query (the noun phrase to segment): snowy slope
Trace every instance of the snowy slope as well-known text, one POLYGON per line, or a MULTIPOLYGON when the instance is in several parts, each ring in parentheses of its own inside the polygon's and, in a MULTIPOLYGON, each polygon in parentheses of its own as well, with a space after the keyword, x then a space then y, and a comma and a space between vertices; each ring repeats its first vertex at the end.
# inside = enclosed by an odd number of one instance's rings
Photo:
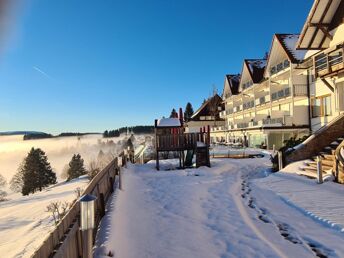
POLYGON ((271 191, 257 186, 254 181, 269 174, 265 171, 269 166, 268 157, 260 159, 245 159, 240 160, 222 159, 212 160, 212 168, 205 168, 169 171, 155 171, 154 163, 143 165, 133 165, 124 171, 124 190, 116 193, 110 200, 108 207, 109 211, 101 223, 96 240, 95 257, 106 257, 110 253, 122 258, 147 257, 151 258, 158 257, 205 257, 313 257, 317 254, 329 257, 344 257, 344 238, 342 233, 314 220, 294 207, 289 205, 271 191))
POLYGON ((34 194, 27 196, 19 196, 10 195, 11 200, 0 203, 0 258, 25 257, 30 257, 38 246, 42 243, 54 226, 54 223, 50 214, 46 210, 47 205, 53 201, 72 202, 76 197, 74 190, 78 187, 84 188, 89 181, 86 177, 74 180, 67 183, 61 183, 34 194))

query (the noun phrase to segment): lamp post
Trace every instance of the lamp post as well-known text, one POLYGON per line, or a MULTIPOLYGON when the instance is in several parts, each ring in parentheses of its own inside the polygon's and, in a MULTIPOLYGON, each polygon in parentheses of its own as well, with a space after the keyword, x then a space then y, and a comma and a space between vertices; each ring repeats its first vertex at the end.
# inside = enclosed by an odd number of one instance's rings
POLYGON ((93 257, 92 253, 93 241, 93 230, 95 226, 95 201, 98 197, 88 194, 86 194, 80 198, 80 207, 81 211, 80 213, 81 219, 80 228, 82 232, 83 258, 91 258, 93 257))

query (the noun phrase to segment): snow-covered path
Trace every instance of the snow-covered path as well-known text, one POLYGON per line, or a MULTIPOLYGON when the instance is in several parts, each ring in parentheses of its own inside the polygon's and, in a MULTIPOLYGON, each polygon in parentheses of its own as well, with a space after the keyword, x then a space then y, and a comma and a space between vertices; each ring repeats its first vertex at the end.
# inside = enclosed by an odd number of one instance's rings
POLYGON ((96 257, 106 257, 110 253, 117 257, 126 258, 145 257, 149 258, 160 257, 168 258, 173 257, 298 257, 342 257, 344 253, 344 234, 324 226, 311 219, 284 202, 276 195, 267 190, 258 187, 252 183, 252 179, 263 176, 268 165, 268 159, 229 160, 212 160, 212 168, 205 168, 171 171, 155 171, 154 164, 138 165, 131 165, 124 173, 124 190, 116 193, 108 205, 109 211, 101 224, 96 241, 97 246, 95 250, 96 257))

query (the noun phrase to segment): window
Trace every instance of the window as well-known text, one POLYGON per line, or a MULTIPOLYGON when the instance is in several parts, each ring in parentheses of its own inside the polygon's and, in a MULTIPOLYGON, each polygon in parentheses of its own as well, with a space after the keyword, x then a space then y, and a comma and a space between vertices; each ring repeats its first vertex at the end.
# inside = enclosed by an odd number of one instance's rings
POLYGON ((312 99, 311 102, 312 117, 315 118, 315 117, 330 116, 331 114, 331 96, 329 95, 324 95, 326 96, 317 97, 312 99))

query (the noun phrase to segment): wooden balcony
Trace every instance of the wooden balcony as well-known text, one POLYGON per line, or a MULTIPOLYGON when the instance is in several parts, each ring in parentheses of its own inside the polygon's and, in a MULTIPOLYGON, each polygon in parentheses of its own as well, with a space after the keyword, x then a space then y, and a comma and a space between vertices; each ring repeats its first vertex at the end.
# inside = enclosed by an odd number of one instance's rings
POLYGON ((326 53, 324 52, 323 52, 316 56, 314 58, 315 76, 318 77, 323 77, 335 73, 344 69, 344 62, 343 45, 338 45, 336 49, 326 53))

